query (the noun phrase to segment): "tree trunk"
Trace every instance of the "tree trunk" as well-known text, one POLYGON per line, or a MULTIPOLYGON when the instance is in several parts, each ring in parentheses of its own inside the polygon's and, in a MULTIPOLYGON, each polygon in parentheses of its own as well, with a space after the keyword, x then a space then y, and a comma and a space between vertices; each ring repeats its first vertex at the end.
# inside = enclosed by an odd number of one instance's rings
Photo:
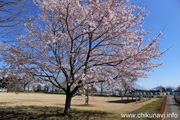
POLYGON ((89 102, 89 87, 87 85, 87 89, 85 91, 85 104, 88 104, 89 102))
POLYGON ((85 104, 87 104, 88 106, 89 102, 89 96, 88 91, 87 91, 85 99, 85 104))
POLYGON ((101 83, 101 95, 102 97, 103 89, 103 83, 101 83))
POLYGON ((24 87, 24 93, 26 89, 26 88, 25 84, 24 87))
POLYGON ((72 96, 70 94, 66 94, 66 100, 64 112, 64 115, 66 115, 70 114, 70 109, 72 96))

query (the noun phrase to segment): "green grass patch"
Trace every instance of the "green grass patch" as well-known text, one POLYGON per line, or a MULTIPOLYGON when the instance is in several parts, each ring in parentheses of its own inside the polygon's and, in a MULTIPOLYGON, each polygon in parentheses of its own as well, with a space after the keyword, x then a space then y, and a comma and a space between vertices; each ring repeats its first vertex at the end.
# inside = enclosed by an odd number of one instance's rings
MULTIPOLYGON (((130 113, 127 114, 134 114, 136 115, 141 114, 141 113, 145 115, 146 113, 150 115, 157 114, 161 114, 161 111, 164 110, 164 107, 163 107, 165 104, 167 98, 166 97, 160 98, 156 101, 153 101, 153 102, 141 107, 141 108, 130 113)), ((153 118, 149 118, 145 116, 144 118, 143 115, 138 115, 143 117, 141 118, 134 118, 136 117, 129 118, 131 117, 122 118, 122 120, 140 120, 138 119, 145 120, 155 120, 160 119, 155 117, 153 118)))

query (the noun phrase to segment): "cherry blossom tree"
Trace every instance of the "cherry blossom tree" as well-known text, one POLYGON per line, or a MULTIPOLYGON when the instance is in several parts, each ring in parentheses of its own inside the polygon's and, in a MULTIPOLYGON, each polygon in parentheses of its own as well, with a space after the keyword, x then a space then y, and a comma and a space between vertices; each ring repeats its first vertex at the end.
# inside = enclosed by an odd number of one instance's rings
MULTIPOLYGON (((162 65, 162 63, 153 63, 152 59, 160 58, 165 51, 159 51, 159 43, 162 37, 162 31, 153 38, 149 39, 145 36, 151 33, 151 30, 147 31, 142 28, 144 21, 144 17, 148 15, 143 8, 132 5, 128 1, 120 0, 44 0, 35 2, 40 8, 41 12, 36 22, 28 22, 25 24, 26 30, 26 35, 22 35, 17 38, 17 44, 2 44, 1 50, 2 52, 3 60, 9 68, 32 74, 37 79, 48 82, 61 89, 66 93, 66 100, 64 112, 65 115, 70 113, 71 98, 76 94, 77 90, 90 84, 95 84, 99 82, 105 81, 109 84, 113 84, 115 88, 119 88, 121 81, 120 77, 129 78, 147 77, 147 72, 151 71, 156 67, 162 65)), ((123 79, 127 84, 131 84, 128 79, 123 79)))

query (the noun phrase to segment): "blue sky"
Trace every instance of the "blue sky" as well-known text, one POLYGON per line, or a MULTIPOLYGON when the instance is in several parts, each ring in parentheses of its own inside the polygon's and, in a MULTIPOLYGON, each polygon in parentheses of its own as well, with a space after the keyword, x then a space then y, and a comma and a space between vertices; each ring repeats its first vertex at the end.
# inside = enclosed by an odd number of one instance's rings
POLYGON ((180 2, 179 0, 139 0, 139 4, 141 1, 141 5, 147 8, 146 9, 146 10, 151 12, 148 17, 145 18, 145 20, 144 29, 148 29, 153 28, 154 30, 150 36, 152 37, 157 33, 165 28, 164 32, 163 30, 164 36, 160 44, 161 48, 159 49, 163 50, 167 48, 170 48, 170 52, 169 50, 158 62, 162 62, 161 61, 165 63, 164 65, 160 67, 155 69, 155 72, 151 72, 149 73, 150 77, 145 79, 139 79, 138 85, 139 84, 149 89, 160 85, 165 86, 172 86, 176 87, 180 85, 180 2))

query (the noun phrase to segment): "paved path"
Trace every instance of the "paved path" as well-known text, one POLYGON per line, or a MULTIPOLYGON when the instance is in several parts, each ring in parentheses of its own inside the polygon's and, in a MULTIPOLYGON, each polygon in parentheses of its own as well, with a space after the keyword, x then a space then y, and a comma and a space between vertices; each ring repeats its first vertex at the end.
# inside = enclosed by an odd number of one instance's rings
POLYGON ((177 102, 174 98, 174 96, 169 96, 171 95, 167 96, 167 103, 165 113, 167 118, 162 119, 164 120, 180 120, 180 103, 177 102), (177 117, 178 116, 178 118, 174 118, 177 117))

